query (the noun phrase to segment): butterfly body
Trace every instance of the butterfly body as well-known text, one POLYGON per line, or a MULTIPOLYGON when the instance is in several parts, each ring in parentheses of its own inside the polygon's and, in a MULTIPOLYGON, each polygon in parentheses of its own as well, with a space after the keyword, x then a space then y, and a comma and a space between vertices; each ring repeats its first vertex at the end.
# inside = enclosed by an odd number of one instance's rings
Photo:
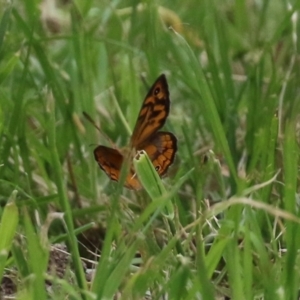
MULTIPOLYGON (((120 150, 100 145, 94 151, 95 159, 111 180, 118 181, 120 176, 120 172, 124 161, 124 157, 128 158, 132 160, 132 156, 139 150, 146 151, 155 168, 160 176, 165 175, 169 167, 173 162, 177 148, 177 139, 172 133, 163 131, 158 131, 164 124, 169 113, 170 105, 168 86, 165 75, 161 75, 155 82, 147 94, 140 110, 130 142, 131 155, 126 154, 120 150)), ((125 181, 125 187, 136 190, 142 187, 136 175, 132 166, 131 166, 125 181)))

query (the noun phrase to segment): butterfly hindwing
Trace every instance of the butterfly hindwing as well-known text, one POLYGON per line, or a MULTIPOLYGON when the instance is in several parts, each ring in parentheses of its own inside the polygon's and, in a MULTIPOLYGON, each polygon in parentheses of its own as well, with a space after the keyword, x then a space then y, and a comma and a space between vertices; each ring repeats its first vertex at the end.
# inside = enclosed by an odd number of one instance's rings
POLYGON ((95 160, 97 161, 101 169, 105 171, 105 173, 109 176, 111 180, 117 181, 119 180, 120 172, 122 166, 123 160, 123 156, 118 150, 104 146, 100 145, 94 151, 95 160))
POLYGON ((142 145, 141 148, 146 151, 155 168, 160 176, 163 176, 167 171, 169 166, 173 163, 177 149, 177 139, 172 133, 168 132, 162 132, 162 131, 154 134, 150 139, 145 142, 145 145, 142 145))
MULTIPOLYGON (((95 160, 97 161, 101 169, 105 171, 109 178, 114 181, 119 181, 120 176, 124 158, 124 156, 116 149, 100 145, 94 151, 95 160)), ((127 188, 137 190, 141 188, 140 182, 137 178, 133 169, 131 167, 124 183, 127 188)))

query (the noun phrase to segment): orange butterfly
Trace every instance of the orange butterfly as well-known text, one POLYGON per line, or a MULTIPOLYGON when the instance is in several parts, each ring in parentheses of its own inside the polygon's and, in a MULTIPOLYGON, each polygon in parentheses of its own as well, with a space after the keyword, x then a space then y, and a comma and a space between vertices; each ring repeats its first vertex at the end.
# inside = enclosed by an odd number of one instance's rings
MULTIPOLYGON (((170 105, 168 86, 166 78, 163 73, 155 82, 146 96, 139 113, 130 143, 130 148, 136 151, 141 150, 146 151, 155 168, 161 177, 167 172, 168 168, 173 162, 177 148, 177 139, 172 133, 168 132, 158 131, 164 124, 169 113, 170 105)), ((118 181, 124 158, 124 156, 119 150, 100 145, 94 151, 95 159, 111 180, 118 181)), ((126 177, 125 183, 125 187, 136 190, 141 188, 141 185, 132 166, 130 167, 129 173, 126 177)))

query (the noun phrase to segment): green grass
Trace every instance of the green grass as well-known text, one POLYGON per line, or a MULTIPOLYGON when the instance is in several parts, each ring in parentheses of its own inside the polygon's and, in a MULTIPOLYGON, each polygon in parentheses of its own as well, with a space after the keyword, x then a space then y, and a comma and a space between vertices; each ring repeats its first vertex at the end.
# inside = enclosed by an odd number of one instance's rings
POLYGON ((154 300, 167 295, 171 299, 221 299, 225 296, 234 299, 298 299, 300 280, 300 248, 299 183, 298 167, 299 155, 300 68, 299 61, 299 1, 194 1, 135 2, 123 1, 106 2, 86 0, 64 1, 56 7, 50 5, 51 1, 16 0, 11 4, 1 4, 0 39, 0 252, 0 275, 11 277, 16 285, 16 299, 111 299, 118 294, 121 299, 142 299, 148 292, 154 300), (145 179, 146 189, 138 192, 128 190, 120 184, 110 181, 94 160, 93 149, 99 144, 110 146, 107 136, 119 147, 127 145, 141 105, 149 87, 162 72, 167 76, 171 100, 171 111, 164 128, 178 136, 178 151, 173 166, 162 183, 145 179), (58 242, 66 244, 72 262, 63 278, 47 272, 50 246, 58 242), (94 260, 94 276, 92 281, 86 279, 81 257, 94 260), (83 116, 83 111, 87 112, 101 128, 102 135, 83 116), (100 256, 86 254, 90 243, 100 250, 100 256), (52 284, 53 292, 45 289, 45 279, 52 284), (168 205, 169 215, 164 212, 163 204, 168 205))

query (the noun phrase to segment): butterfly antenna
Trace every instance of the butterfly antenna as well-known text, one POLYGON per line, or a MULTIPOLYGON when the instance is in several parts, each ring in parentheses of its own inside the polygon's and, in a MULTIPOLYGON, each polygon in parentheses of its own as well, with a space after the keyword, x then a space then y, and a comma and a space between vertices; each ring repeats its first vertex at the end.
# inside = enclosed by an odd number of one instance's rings
POLYGON ((142 75, 141 73, 140 78, 144 85, 147 91, 148 89, 149 91, 150 87, 149 84, 146 79, 146 77, 143 73, 142 75))
POLYGON ((107 139, 111 145, 115 148, 115 145, 111 140, 101 129, 90 116, 91 115, 87 114, 84 110, 83 113, 83 114, 86 119, 103 135, 105 139, 107 139))

